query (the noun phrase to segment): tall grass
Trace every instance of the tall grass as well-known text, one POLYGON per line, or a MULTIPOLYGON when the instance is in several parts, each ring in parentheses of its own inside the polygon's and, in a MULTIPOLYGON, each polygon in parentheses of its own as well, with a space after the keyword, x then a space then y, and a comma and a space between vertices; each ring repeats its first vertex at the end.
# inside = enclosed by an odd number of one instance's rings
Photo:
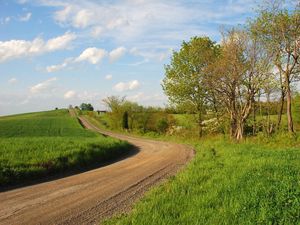
POLYGON ((140 202, 136 204, 130 214, 117 217, 105 222, 105 224, 156 224, 254 224, 300 224, 300 150, 299 139, 291 138, 288 143, 283 139, 275 138, 274 142, 265 143, 263 139, 249 139, 243 143, 237 144, 222 138, 211 138, 199 141, 186 140, 182 142, 194 145, 197 153, 195 157, 184 170, 164 184, 151 190, 140 202))
POLYGON ((0 117, 0 186, 20 183, 26 180, 30 180, 70 169, 75 169, 85 167, 95 163, 103 163, 110 159, 116 158, 129 151, 130 145, 126 142, 117 140, 83 129, 76 118, 71 118, 67 110, 58 110, 49 112, 35 113, 4 117, 0 117))

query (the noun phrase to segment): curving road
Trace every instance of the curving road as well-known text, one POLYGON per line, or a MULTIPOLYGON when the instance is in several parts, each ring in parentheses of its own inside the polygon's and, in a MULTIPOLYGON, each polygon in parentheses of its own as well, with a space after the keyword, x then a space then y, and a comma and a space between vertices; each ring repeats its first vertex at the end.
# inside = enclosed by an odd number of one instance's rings
POLYGON ((187 146, 165 142, 155 141, 132 137, 101 130, 89 123, 88 121, 81 117, 80 120, 85 127, 116 138, 128 141, 137 147, 139 151, 135 154, 127 158, 107 166, 64 178, 21 188, 0 193, 0 225, 27 224, 94 224, 116 213, 129 210, 133 202, 137 200, 147 190, 153 185, 170 175, 175 173, 178 169, 193 157, 193 150, 187 146))

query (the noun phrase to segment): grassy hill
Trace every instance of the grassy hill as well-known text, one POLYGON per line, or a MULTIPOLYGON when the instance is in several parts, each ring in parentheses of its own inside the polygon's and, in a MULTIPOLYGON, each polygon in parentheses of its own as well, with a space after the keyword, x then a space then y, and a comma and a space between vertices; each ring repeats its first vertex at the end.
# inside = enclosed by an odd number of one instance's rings
POLYGON ((130 147, 128 143, 111 138, 83 129, 77 119, 70 116, 67 110, 56 110, 47 112, 31 113, 12 116, 0 117, 0 186, 20 183, 26 180, 32 180, 46 175, 53 174, 70 169, 86 167, 92 164, 104 162, 120 155, 128 151, 130 147))

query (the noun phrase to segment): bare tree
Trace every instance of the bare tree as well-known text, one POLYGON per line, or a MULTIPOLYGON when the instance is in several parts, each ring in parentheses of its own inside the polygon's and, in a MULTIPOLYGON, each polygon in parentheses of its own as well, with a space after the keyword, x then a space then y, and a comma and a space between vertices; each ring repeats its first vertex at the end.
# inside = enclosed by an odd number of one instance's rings
POLYGON ((220 104, 222 104, 228 113, 230 120, 230 133, 231 137, 239 140, 243 138, 245 124, 250 114, 254 104, 254 99, 268 75, 269 65, 264 52, 259 43, 249 35, 246 31, 240 30, 231 30, 223 35, 223 40, 221 46, 221 56, 213 66, 208 69, 211 71, 211 76, 208 76, 210 89, 214 89, 217 94, 217 98, 220 104))
MULTIPOLYGON (((281 106, 280 110, 283 109, 284 98, 286 97, 287 105, 288 129, 292 134, 294 131, 292 112, 292 97, 291 84, 300 73, 300 11, 299 4, 292 10, 283 9, 283 1, 274 0, 272 1, 268 1, 260 12, 259 17, 251 23, 251 31, 264 45, 265 49, 268 51, 270 59, 277 68, 281 77, 282 83, 281 106)), ((280 125, 281 119, 281 111, 279 111, 278 125, 280 125)))

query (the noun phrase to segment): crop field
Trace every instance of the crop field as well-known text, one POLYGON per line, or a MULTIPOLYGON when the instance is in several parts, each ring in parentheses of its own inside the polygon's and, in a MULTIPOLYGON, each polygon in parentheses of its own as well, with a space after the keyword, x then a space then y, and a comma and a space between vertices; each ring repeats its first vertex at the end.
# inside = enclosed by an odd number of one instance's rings
POLYGON ((194 146, 196 150, 196 155, 192 162, 180 173, 161 186, 155 188, 143 198, 141 202, 137 203, 129 215, 122 215, 108 221, 104 224, 148 224, 266 224, 300 224, 300 185, 299 181, 300 173, 300 149, 299 140, 293 138, 288 141, 286 136, 281 136, 267 144, 265 140, 249 140, 239 144, 218 138, 206 139, 201 142, 189 140, 182 141, 194 146))
POLYGON ((25 180, 29 180, 64 171, 68 169, 79 169, 97 163, 103 163, 124 153, 129 150, 130 146, 127 142, 116 140, 84 129, 76 119, 69 116, 68 110, 57 110, 48 112, 32 113, 13 116, 0 117, 0 186, 11 184, 18 184, 25 180))

